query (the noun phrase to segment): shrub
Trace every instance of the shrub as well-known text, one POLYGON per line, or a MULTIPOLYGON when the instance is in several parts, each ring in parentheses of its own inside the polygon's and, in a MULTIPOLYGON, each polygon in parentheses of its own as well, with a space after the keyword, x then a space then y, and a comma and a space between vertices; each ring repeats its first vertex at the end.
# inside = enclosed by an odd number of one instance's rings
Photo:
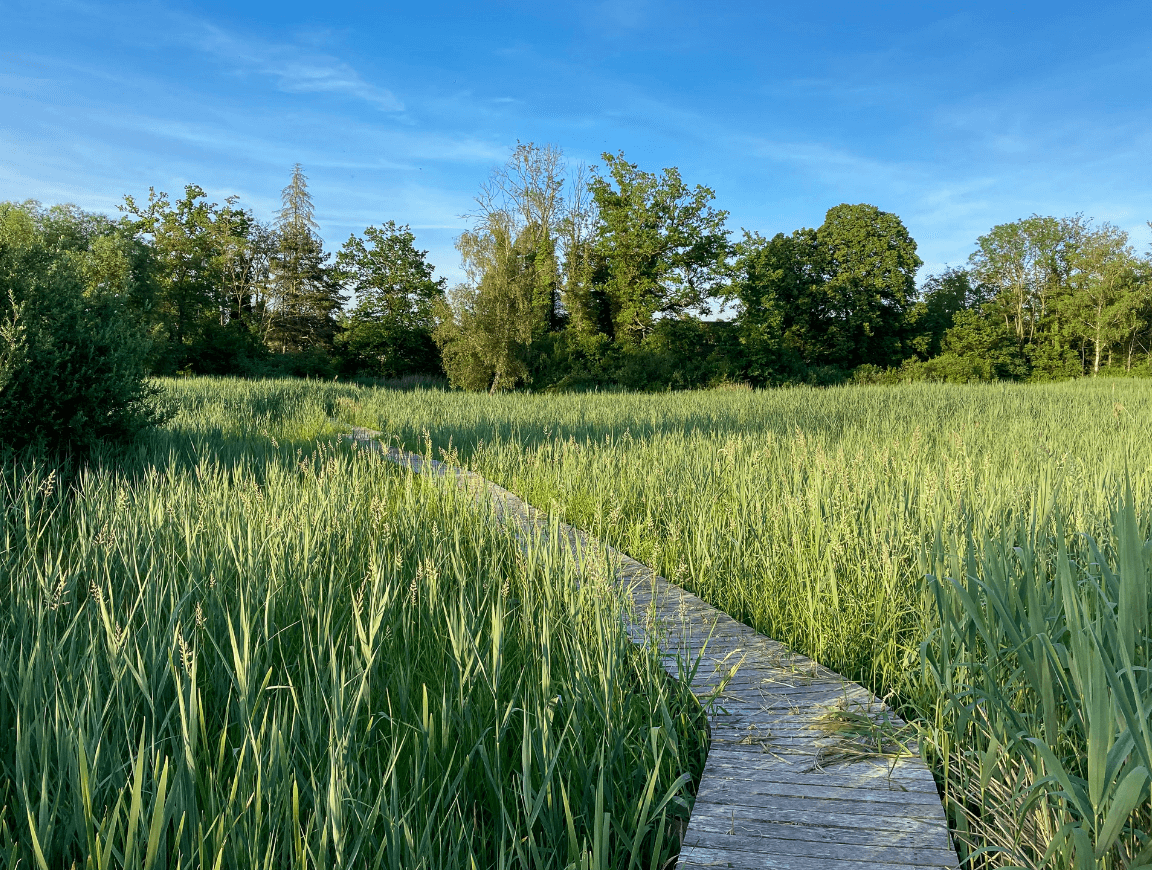
POLYGON ((82 454, 101 441, 126 441, 155 420, 154 389, 147 384, 145 362, 149 342, 130 315, 125 301, 117 293, 86 285, 84 274, 84 252, 64 249, 50 241, 37 222, 37 210, 0 203, 0 446, 16 449, 32 446, 56 452, 82 454))

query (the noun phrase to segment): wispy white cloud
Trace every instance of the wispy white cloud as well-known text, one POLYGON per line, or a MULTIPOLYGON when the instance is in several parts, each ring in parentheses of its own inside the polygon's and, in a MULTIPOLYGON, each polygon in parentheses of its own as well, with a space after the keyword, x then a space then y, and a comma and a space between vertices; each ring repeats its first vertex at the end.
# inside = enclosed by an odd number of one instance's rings
POLYGON ((330 52, 319 50, 320 46, 331 42, 325 33, 304 33, 290 41, 272 41, 261 39, 249 33, 238 34, 199 16, 155 6, 93 3, 86 0, 63 0, 64 4, 79 13, 121 28, 130 20, 150 33, 212 56, 221 64, 229 66, 239 73, 260 75, 271 79, 277 88, 287 93, 324 93, 339 94, 368 103, 387 112, 402 112, 405 104, 390 90, 366 80, 351 64, 330 52))
POLYGON ((299 43, 273 43, 247 37, 241 38, 213 24, 195 18, 186 18, 186 32, 188 44, 246 72, 252 72, 270 77, 282 91, 290 93, 330 93, 341 94, 367 102, 385 111, 398 112, 404 110, 404 104, 390 90, 368 82, 348 63, 330 54, 318 53, 299 43))
MULTIPOLYGON (((293 40, 272 41, 261 39, 249 33, 234 33, 202 17, 152 4, 104 3, 87 0, 55 0, 69 14, 87 17, 107 28, 133 28, 146 31, 150 38, 168 38, 175 42, 210 55, 241 73, 267 76, 281 90, 288 93, 324 93, 339 94, 368 103, 388 112, 402 112, 406 106, 391 90, 366 80, 351 64, 320 47, 333 44, 328 31, 302 32, 293 40)), ((54 64, 64 58, 53 58, 54 64)))
POLYGON ((297 119, 298 129, 306 132, 290 138, 270 134, 266 125, 274 119, 253 112, 243 119, 236 117, 235 111, 218 108, 206 109, 195 121, 186 117, 168 118, 136 112, 125 112, 104 122, 108 125, 127 131, 137 137, 155 137, 225 156, 238 157, 259 164, 290 166, 299 160, 309 167, 351 171, 380 172, 384 171, 417 172, 431 164, 483 164, 500 162, 507 158, 508 148, 481 138, 460 134, 404 129, 382 128, 356 118, 321 116, 297 119))

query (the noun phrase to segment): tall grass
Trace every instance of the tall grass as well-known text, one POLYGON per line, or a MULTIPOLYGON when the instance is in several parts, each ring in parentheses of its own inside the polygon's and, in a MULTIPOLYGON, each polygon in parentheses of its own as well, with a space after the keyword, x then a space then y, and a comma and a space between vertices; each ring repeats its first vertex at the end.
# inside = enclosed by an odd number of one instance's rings
POLYGON ((1050 385, 860 387, 744 393, 484 397, 449 393, 332 392, 328 400, 341 419, 369 424, 416 450, 423 441, 543 507, 615 544, 734 616, 887 696, 920 730, 922 748, 937 767, 961 848, 973 865, 1130 868, 1152 863, 1147 720, 1152 708, 1148 653, 1149 496, 1152 491, 1152 385, 1138 381, 1095 381, 1050 385))
POLYGON ((937 691, 932 708, 923 711, 922 733, 946 772, 945 787, 958 839, 975 864, 1033 867, 1152 868, 1152 634, 1148 630, 1152 603, 1152 548, 1147 511, 1137 512, 1129 493, 1117 501, 1105 539, 1068 534, 1058 508, 995 530, 938 540, 930 550, 929 582, 941 624, 922 645, 925 679, 937 691))
POLYGON ((0 485, 0 675, 0 867, 662 867, 674 853, 704 755, 702 712, 685 688, 666 679, 655 650, 634 648, 621 629, 619 601, 605 567, 578 577, 576 561, 545 539, 520 543, 447 482, 417 478, 335 440, 328 419, 334 401, 326 386, 203 381, 167 387, 175 418, 132 454, 108 456, 67 478, 27 457, 6 460, 0 485))

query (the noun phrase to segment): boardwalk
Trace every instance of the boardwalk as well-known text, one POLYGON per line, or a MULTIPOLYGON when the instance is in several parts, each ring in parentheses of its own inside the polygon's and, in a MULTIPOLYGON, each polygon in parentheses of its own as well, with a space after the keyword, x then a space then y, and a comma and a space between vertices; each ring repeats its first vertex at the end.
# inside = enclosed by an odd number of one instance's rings
MULTIPOLYGON (((871 757, 840 764, 830 754, 845 745, 820 728, 820 716, 846 707, 892 717, 870 692, 743 625, 624 554, 609 549, 634 605, 628 634, 639 643, 654 631, 670 672, 676 676, 677 657, 702 659, 691 688, 701 698, 715 698, 710 749, 677 867, 781 870, 954 868, 958 865, 933 777, 917 756, 871 757)), ((548 530, 548 516, 474 473, 378 444, 375 431, 356 429, 352 436, 362 444, 384 450, 386 457, 417 472, 453 476, 502 519, 529 533, 548 530)), ((574 527, 560 523, 560 532, 577 553, 599 544, 574 527)))

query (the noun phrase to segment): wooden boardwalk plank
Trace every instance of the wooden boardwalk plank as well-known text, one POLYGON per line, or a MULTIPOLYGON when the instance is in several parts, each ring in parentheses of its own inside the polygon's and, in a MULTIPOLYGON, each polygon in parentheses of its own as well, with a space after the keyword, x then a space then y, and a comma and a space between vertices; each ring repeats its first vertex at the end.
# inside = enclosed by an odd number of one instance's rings
POLYGON ((910 870, 915 867, 952 870, 958 866, 934 779, 917 754, 907 754, 895 759, 871 757, 852 763, 820 763, 837 741, 820 728, 821 715, 847 706, 902 724, 871 692, 741 623, 659 576, 655 571, 569 525, 555 521, 506 490, 460 468, 381 445, 374 431, 356 428, 351 437, 360 445, 382 451, 386 458, 415 472, 451 476, 501 521, 512 524, 524 535, 557 534, 582 564, 610 557, 619 583, 628 591, 632 606, 625 629, 634 642, 656 641, 669 673, 678 677, 684 660, 700 660, 691 688, 700 699, 712 699, 710 749, 677 867, 682 868, 731 868, 735 870, 821 870, 832 867, 850 870, 910 870))

